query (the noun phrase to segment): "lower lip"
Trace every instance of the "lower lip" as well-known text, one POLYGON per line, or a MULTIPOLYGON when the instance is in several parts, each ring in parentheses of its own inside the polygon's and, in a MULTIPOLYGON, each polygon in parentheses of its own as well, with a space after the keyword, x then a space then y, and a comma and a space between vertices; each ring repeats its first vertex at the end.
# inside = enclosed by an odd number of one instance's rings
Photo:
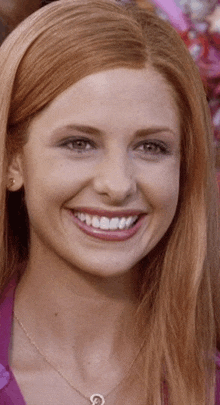
POLYGON ((92 227, 81 221, 71 212, 70 213, 74 222, 82 231, 88 235, 96 238, 99 239, 107 241, 124 241, 131 238, 132 237, 137 233, 141 226, 145 217, 145 215, 141 216, 137 222, 134 226, 128 229, 112 231, 104 230, 97 228, 92 227))

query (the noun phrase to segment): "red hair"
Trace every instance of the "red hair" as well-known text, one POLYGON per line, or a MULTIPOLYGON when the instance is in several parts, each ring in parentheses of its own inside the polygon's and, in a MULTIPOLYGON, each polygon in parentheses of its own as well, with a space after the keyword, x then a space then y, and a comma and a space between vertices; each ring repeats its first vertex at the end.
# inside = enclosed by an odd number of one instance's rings
POLYGON ((219 330, 219 302, 218 298, 219 280, 217 207, 217 187, 214 181, 214 159, 209 112, 203 87, 197 70, 184 44, 174 29, 151 12, 133 7, 124 7, 111 0, 61 0, 45 7, 27 19, 7 39, 0 50, 0 108, 1 130, 0 142, 1 198, 1 265, 0 276, 2 288, 17 270, 19 262, 28 259, 28 218, 22 193, 6 193, 5 175, 10 157, 27 141, 29 121, 58 95, 70 86, 87 75, 107 69, 122 68, 141 69, 150 66, 157 70, 169 83, 179 111, 182 132, 180 194, 177 212, 168 232, 143 262, 142 294, 140 300, 140 314, 145 330, 147 342, 145 356, 146 404, 162 404, 160 387, 165 371, 171 404, 186 405, 205 405, 209 394, 208 404, 214 404, 214 362, 212 356, 215 350, 216 336, 219 330), (16 225, 14 216, 15 200, 20 212, 20 226, 16 225))

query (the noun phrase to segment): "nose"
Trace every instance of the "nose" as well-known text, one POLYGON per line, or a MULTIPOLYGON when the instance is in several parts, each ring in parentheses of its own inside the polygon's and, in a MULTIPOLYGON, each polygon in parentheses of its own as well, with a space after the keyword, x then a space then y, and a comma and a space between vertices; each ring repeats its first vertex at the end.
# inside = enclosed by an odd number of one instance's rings
POLYGON ((135 176, 131 160, 126 156, 122 156, 122 154, 116 152, 110 155, 112 156, 105 157, 100 165, 98 165, 94 179, 94 188, 97 193, 106 197, 112 204, 119 205, 125 202, 130 197, 136 193, 137 187, 135 176))

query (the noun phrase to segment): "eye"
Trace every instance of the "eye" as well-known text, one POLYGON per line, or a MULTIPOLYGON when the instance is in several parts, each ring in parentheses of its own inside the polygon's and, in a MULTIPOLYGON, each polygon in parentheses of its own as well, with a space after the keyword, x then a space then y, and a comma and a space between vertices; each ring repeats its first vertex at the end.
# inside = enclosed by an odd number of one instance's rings
POLYGON ((164 155, 169 154, 169 147, 164 143, 160 141, 144 141, 135 148, 138 151, 142 152, 146 155, 154 155, 152 156, 164 155))
POLYGON ((60 144, 60 146, 68 149, 74 151, 78 152, 76 153, 81 153, 85 152, 90 151, 93 149, 95 149, 95 144, 90 139, 84 138, 71 138, 67 139, 60 144))

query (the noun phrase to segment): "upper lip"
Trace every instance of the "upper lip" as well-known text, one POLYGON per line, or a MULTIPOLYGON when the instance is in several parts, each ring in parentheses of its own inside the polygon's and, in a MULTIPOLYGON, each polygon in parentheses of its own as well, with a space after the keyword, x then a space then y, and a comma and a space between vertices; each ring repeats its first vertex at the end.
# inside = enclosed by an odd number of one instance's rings
POLYGON ((95 216, 111 218, 116 217, 122 217, 139 216, 147 213, 143 211, 144 210, 134 209, 118 210, 110 211, 102 209, 91 208, 83 207, 75 207, 70 210, 74 212, 79 212, 84 213, 95 216))

